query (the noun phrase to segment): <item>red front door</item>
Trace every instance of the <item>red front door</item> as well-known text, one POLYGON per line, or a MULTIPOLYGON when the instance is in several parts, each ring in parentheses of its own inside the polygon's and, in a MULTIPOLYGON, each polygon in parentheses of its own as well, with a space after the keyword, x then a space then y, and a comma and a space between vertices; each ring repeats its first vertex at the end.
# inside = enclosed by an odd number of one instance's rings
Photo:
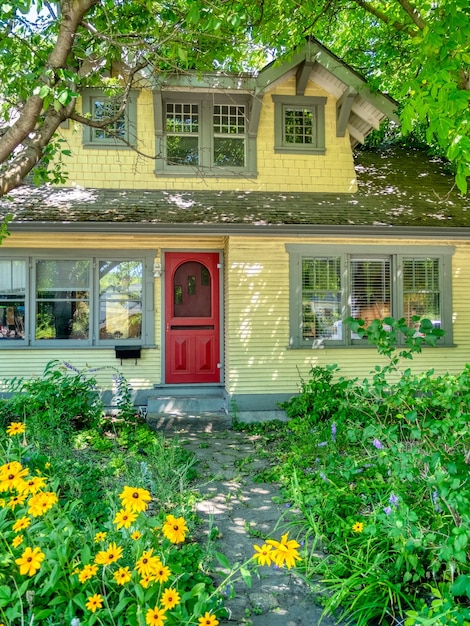
POLYGON ((167 252, 165 256, 165 382, 169 384, 180 383, 220 383, 220 360, 219 265, 219 253, 167 252))

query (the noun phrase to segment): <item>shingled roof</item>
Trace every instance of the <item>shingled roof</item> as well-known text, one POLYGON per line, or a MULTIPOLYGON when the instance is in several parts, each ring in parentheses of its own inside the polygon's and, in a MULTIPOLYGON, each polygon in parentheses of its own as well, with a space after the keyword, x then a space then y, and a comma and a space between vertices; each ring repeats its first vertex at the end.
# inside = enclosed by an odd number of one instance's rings
POLYGON ((416 235, 439 230, 438 236, 451 236, 450 229, 456 229, 459 236, 470 237, 470 198, 461 196, 456 190, 453 179, 440 160, 427 158, 417 151, 360 152, 355 156, 359 191, 353 194, 315 193, 287 193, 219 191, 174 191, 95 189, 78 187, 64 188, 22 186, 11 193, 11 200, 0 199, 0 213, 14 215, 10 230, 46 231, 155 232, 183 232, 280 234, 297 232, 314 234, 339 233, 343 231, 353 234, 374 231, 377 235, 383 230, 392 235, 403 234, 406 229, 416 235))

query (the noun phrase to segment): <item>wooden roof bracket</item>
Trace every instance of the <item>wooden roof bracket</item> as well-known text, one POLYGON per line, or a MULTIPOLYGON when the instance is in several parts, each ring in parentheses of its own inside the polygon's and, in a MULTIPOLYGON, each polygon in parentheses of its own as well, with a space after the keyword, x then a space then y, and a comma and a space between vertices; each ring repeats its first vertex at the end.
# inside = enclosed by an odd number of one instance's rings
POLYGON ((303 60, 299 65, 296 74, 296 96, 304 96, 308 81, 309 78, 314 65, 315 65, 315 61, 311 61, 303 60))
POLYGON ((349 86, 337 101, 337 112, 336 135, 338 137, 344 137, 349 122, 354 100, 357 95, 357 91, 349 86))

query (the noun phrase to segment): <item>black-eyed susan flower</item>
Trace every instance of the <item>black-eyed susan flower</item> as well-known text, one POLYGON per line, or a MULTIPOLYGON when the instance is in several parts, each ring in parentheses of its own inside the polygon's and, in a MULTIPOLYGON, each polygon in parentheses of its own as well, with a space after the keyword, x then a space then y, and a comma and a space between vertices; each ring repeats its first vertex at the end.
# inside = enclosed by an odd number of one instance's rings
POLYGON ((151 496, 148 490, 140 488, 125 486, 119 497, 121 500, 123 507, 127 509, 138 513, 146 510, 151 499, 151 496))
POLYGON ((168 515, 162 529, 163 535, 173 543, 179 543, 184 542, 186 534, 188 530, 186 523, 183 517, 176 518, 172 515, 168 515))
POLYGON ((364 524, 361 522, 355 522, 352 526, 352 531, 356 533, 362 533, 364 528, 364 524))
POLYGON ((274 563, 279 567, 286 565, 288 569, 295 565, 296 560, 300 560, 301 558, 297 550, 300 546, 296 540, 288 540, 288 532, 281 537, 281 542, 274 540, 267 540, 266 544, 273 546, 272 556, 271 557, 274 563))
POLYGON ((12 529, 14 532, 18 532, 23 530, 29 527, 31 523, 31 519, 27 516, 23 516, 17 520, 16 521, 13 525, 12 529))
POLYGON ((162 563, 161 565, 154 574, 153 577, 155 580, 161 584, 167 582, 171 575, 171 572, 168 566, 164 566, 162 563))
POLYGON ((111 542, 106 550, 100 552, 96 555, 95 559, 95 563, 97 564, 106 566, 107 565, 117 561, 122 557, 123 549, 122 547, 118 546, 115 542, 111 542))
POLYGON ((130 581, 132 577, 129 567, 120 567, 114 574, 114 578, 117 584, 119 585, 123 585, 130 581))
POLYGON ((163 566, 159 557, 153 554, 153 548, 149 549, 151 550, 144 551, 141 557, 136 561, 135 568, 141 577, 152 576, 163 566))
POLYGON ((82 570, 78 572, 78 576, 79 582, 83 584, 84 583, 88 580, 92 578, 97 574, 98 570, 98 566, 95 564, 88 564, 84 566, 82 570))
POLYGON ((142 576, 140 580, 140 585, 145 589, 147 589, 149 587, 150 583, 154 581, 154 578, 150 575, 144 575, 146 576, 142 576))
POLYGON ((272 550, 272 545, 264 544, 262 547, 255 545, 253 546, 256 552, 253 556, 253 559, 256 559, 259 565, 264 566, 270 566, 272 561, 272 556, 270 553, 272 550))
POLYGON ((39 492, 31 497, 28 503, 28 513, 34 517, 42 516, 56 504, 58 500, 57 495, 53 492, 39 492))
POLYGON ((163 623, 167 618, 165 614, 165 610, 156 606, 152 609, 148 609, 146 616, 146 624, 149 626, 163 626, 163 623))
POLYGON ((23 535, 16 535, 12 541, 12 547, 15 548, 16 548, 23 543, 23 539, 24 539, 23 535))
POLYGON ((18 492, 26 495, 35 494, 39 492, 46 485, 47 479, 44 477, 38 476, 34 476, 24 480, 18 484, 17 489, 18 492))
POLYGON ((216 616, 208 612, 206 612, 204 616, 198 618, 198 625, 201 626, 218 626, 219 622, 216 617, 216 616))
POLYGON ((161 599, 161 604, 165 610, 171 610, 180 603, 181 599, 180 595, 176 589, 172 588, 167 588, 163 593, 161 599))
POLYGON ((28 475, 28 469, 23 467, 18 461, 13 461, 0 466, 0 492, 16 490, 19 483, 21 483, 24 477, 28 475))
POLYGON ((44 553, 38 547, 34 548, 27 547, 24 551, 21 557, 14 561, 19 565, 20 569, 20 575, 26 575, 33 576, 40 568, 41 564, 45 557, 44 553))
POLYGON ((24 433, 26 426, 24 423, 20 422, 11 422, 9 426, 7 427, 6 431, 8 436, 12 436, 24 433))
POLYGON ((24 494, 17 494, 10 497, 7 503, 7 506, 13 510, 18 506, 19 506, 23 505, 25 501, 27 496, 24 494))
POLYGON ((138 514, 128 509, 124 508, 117 512, 113 521, 116 526, 118 530, 123 527, 128 529, 131 525, 137 518, 138 514))
POLYGON ((94 595, 87 598, 86 607, 87 609, 93 613, 95 613, 97 609, 98 609, 102 608, 103 604, 103 599, 101 595, 99 594, 94 594, 94 595))
POLYGON ((142 536, 142 534, 140 531, 136 530, 130 535, 130 538, 134 540, 135 541, 139 540, 142 536))
POLYGON ((104 541, 107 535, 107 533, 103 531, 99 531, 101 532, 97 532, 94 537, 94 542, 96 543, 100 543, 104 541))

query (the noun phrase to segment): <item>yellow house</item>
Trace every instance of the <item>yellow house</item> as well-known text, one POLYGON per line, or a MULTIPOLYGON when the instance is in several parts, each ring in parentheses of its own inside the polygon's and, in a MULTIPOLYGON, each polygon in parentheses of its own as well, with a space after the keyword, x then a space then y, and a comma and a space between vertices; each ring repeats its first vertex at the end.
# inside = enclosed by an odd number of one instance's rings
MULTIPOLYGON (((60 130, 72 157, 66 163, 67 187, 21 187, 0 204, 2 214, 13 213, 10 232, 0 248, 0 379, 39 375, 51 359, 65 360, 77 367, 118 368, 132 384, 135 404, 156 412, 184 410, 183 398, 192 397, 191 409, 270 415, 297 391, 300 378, 307 378, 311 367, 337 363, 345 376, 366 376, 377 360, 374 350, 342 324, 349 315, 369 320, 387 315, 428 317, 446 332, 437 349, 423 352, 413 365, 420 368, 433 366, 437 372, 458 371, 467 363, 470 317, 470 202, 450 191, 453 184, 437 162, 424 162, 417 154, 360 153, 354 163, 353 148, 386 118, 395 118, 396 103, 386 96, 372 91, 358 74, 314 40, 285 60, 268 66, 257 75, 211 75, 145 76, 132 93, 125 112, 110 130, 69 126, 60 130)), ((81 93, 81 111, 98 120, 115 112, 116 102, 97 90, 81 93)), ((98 376, 111 405, 112 380, 107 369, 99 369, 98 376)))

